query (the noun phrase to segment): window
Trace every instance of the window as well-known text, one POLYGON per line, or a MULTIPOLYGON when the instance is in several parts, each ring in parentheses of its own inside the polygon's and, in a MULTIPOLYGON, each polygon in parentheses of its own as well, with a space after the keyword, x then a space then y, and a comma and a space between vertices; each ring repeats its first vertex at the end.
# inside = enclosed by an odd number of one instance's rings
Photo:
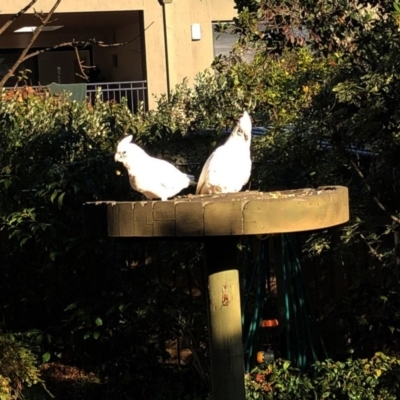
MULTIPOLYGON (((213 43, 214 57, 223 56, 228 56, 232 50, 235 44, 239 38, 239 35, 233 33, 233 27, 234 29, 233 21, 220 21, 212 23, 213 35, 213 43), (216 27, 220 22, 230 25, 226 31, 222 33, 216 31, 216 27)), ((242 60, 245 62, 252 62, 254 55, 254 49, 247 48, 242 55, 242 60)))
MULTIPOLYGON (((238 39, 237 35, 231 33, 233 30, 228 28, 226 32, 221 33, 216 31, 216 26, 222 21, 212 22, 213 36, 213 43, 214 57, 221 55, 229 55, 229 53, 238 39)), ((233 24, 232 20, 227 22, 225 20, 224 22, 228 24, 233 24)))

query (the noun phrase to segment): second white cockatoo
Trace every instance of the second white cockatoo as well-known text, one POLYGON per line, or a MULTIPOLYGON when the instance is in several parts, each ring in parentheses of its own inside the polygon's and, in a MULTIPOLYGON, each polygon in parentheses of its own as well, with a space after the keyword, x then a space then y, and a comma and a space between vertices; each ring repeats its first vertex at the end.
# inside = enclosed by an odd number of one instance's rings
POLYGON ((245 111, 225 143, 216 149, 209 157, 204 165, 197 184, 196 194, 210 194, 239 192, 248 181, 250 177, 252 163, 250 154, 250 150, 252 130, 252 124, 249 114, 245 111))
POLYGON ((130 135, 120 141, 117 147, 116 153, 114 158, 116 162, 121 162, 128 172, 131 187, 135 190, 141 193, 148 199, 152 199, 159 198, 164 201, 180 192, 191 184, 195 184, 193 177, 182 172, 173 165, 167 161, 149 156, 142 148, 132 142, 132 135, 130 135))

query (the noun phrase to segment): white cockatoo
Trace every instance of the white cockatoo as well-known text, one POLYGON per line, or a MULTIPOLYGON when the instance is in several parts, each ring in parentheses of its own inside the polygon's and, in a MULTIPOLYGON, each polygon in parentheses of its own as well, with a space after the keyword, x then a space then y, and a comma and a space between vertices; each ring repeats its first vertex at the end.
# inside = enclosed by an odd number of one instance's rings
POLYGON ((119 142, 115 156, 115 161, 122 163, 128 172, 131 187, 135 190, 143 194, 148 199, 152 199, 159 198, 164 201, 180 192, 191 184, 197 184, 193 181, 193 177, 182 172, 173 165, 167 161, 149 156, 142 148, 132 142, 132 135, 124 138, 119 142))
POLYGON ((250 154, 250 150, 252 130, 252 124, 249 114, 245 111, 225 143, 216 149, 209 157, 204 165, 197 185, 196 194, 205 194, 226 193, 239 192, 248 181, 250 177, 252 163, 250 154))

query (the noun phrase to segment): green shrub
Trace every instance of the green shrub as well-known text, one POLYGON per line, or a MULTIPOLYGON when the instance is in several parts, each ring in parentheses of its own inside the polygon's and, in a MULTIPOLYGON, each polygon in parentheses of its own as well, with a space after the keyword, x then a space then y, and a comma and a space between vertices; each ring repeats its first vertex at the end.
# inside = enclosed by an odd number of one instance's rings
POLYGON ((309 398, 308 396, 314 389, 311 379, 306 374, 302 374, 299 369, 292 366, 290 362, 278 359, 273 363, 267 364, 254 368, 250 373, 246 375, 245 380, 247 395, 247 399, 304 399, 309 398))
POLYGON ((40 377, 40 372, 37 366, 36 358, 30 350, 21 342, 15 339, 13 335, 0 334, 0 400, 11 400, 20 398, 21 392, 25 387, 29 387, 38 383, 43 383, 40 377))
POLYGON ((254 368, 246 377, 247 399, 328 399, 353 400, 396 400, 400 394, 400 358, 390 357, 382 353, 377 353, 370 359, 349 359, 343 362, 329 360, 319 361, 312 365, 306 373, 302 373, 291 365, 289 361, 278 360, 273 363, 254 368))
MULTIPOLYGON (((84 236, 82 206, 86 201, 107 200, 137 200, 143 198, 131 189, 123 166, 116 163, 113 157, 117 143, 125 133, 133 133, 136 141, 154 153, 155 145, 166 139, 156 136, 163 125, 162 120, 144 119, 147 124, 141 125, 141 116, 133 116, 124 104, 104 103, 98 100, 94 106, 81 103, 62 101, 46 96, 41 97, 32 93, 22 98, 16 97, 0 100, 0 251, 2 262, 0 269, 0 308, 3 326, 12 331, 24 332, 30 342, 39 347, 44 362, 57 360, 98 371, 102 378, 120 382, 142 380, 143 371, 155 369, 159 372, 159 361, 168 359, 169 354, 165 349, 165 341, 179 338, 193 350, 194 357, 202 357, 206 350, 199 343, 205 343, 206 329, 205 314, 201 296, 193 298, 185 292, 186 288, 171 287, 171 270, 187 277, 194 263, 198 262, 198 244, 162 243, 128 242, 88 238, 84 236)), ((177 144, 182 141, 182 134, 176 133, 173 137, 177 144)), ((200 371, 202 363, 197 361, 196 366, 200 371)), ((173 154, 173 147, 168 145, 168 150, 173 154)))

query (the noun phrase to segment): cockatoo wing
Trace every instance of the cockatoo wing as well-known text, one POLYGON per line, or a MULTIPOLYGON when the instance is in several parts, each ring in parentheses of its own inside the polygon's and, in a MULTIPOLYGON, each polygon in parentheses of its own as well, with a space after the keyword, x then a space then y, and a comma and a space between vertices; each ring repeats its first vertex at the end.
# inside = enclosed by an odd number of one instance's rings
POLYGON ((179 191, 188 186, 190 182, 190 177, 178 169, 170 163, 164 160, 154 158, 153 161, 155 172, 158 176, 161 185, 167 189, 172 191, 177 190, 179 191))
POLYGON ((164 200, 175 195, 185 188, 188 187, 191 181, 189 176, 183 173, 170 163, 166 161, 148 156, 141 164, 140 173, 136 174, 134 177, 136 189, 143 193, 148 199, 157 198, 164 200))
POLYGON ((196 190, 196 194, 226 193, 231 192, 238 192, 249 180, 251 168, 251 160, 249 155, 236 151, 229 146, 224 145, 216 149, 208 158, 201 172, 196 190))
MULTIPOLYGON (((207 194, 209 193, 210 185, 210 175, 214 175, 219 172, 218 171, 217 169, 216 171, 212 161, 215 157, 216 152, 221 148, 218 148, 209 156, 207 160, 202 169, 198 182, 196 190, 196 194, 207 194), (211 172, 211 168, 213 168, 213 172, 211 172)), ((214 165, 218 165, 218 158, 217 160, 217 164, 214 165)))

